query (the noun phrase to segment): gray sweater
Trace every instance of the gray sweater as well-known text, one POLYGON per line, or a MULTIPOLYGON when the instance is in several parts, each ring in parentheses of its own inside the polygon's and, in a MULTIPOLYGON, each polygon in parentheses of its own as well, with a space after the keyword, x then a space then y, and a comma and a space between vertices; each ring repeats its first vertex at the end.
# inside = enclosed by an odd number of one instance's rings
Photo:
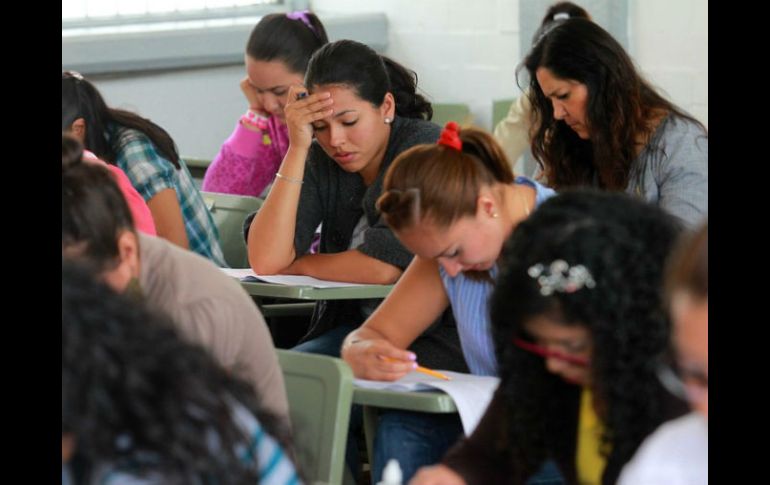
POLYGON ((704 221, 708 212, 708 137, 701 127, 689 120, 670 114, 657 128, 652 138, 639 155, 635 161, 626 191, 666 210, 677 217, 688 227, 693 227, 704 221))
MULTIPOLYGON (((440 133, 440 127, 428 121, 397 116, 393 121, 386 151, 377 178, 368 188, 359 174, 345 172, 315 141, 310 148, 298 208, 295 233, 295 250, 298 255, 306 254, 311 245, 315 229, 322 223, 320 253, 335 253, 349 250, 355 226, 364 214, 368 225, 363 234, 363 242, 357 249, 367 255, 405 270, 414 256, 398 240, 376 210, 375 203, 382 191, 383 177, 395 157, 412 146, 425 143, 435 143, 440 133)), ((448 308, 436 322, 413 343, 410 349, 420 356, 420 362, 429 367, 468 372, 462 353, 452 311, 448 308)), ((339 325, 360 325, 366 318, 361 307, 371 306, 372 300, 329 300, 316 303, 309 330, 302 341, 310 340, 339 325)), ((253 215, 246 219, 245 231, 246 235, 253 215)))

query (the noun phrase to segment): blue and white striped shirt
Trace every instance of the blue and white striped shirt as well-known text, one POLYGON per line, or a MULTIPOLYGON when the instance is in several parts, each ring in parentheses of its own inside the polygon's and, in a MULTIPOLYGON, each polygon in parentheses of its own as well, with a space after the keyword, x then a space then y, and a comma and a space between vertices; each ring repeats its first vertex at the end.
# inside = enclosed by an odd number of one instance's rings
MULTIPOLYGON (((494 350, 488 304, 489 298, 493 289, 493 285, 486 281, 479 281, 468 278, 461 272, 455 277, 449 276, 439 264, 440 275, 450 302, 456 322, 464 357, 472 374, 484 376, 498 376, 498 368, 494 350)), ((518 176, 513 183, 531 186, 536 192, 535 208, 555 194, 554 190, 546 187, 526 177, 518 176)), ((499 271, 496 263, 490 270, 491 280, 496 281, 499 271)))

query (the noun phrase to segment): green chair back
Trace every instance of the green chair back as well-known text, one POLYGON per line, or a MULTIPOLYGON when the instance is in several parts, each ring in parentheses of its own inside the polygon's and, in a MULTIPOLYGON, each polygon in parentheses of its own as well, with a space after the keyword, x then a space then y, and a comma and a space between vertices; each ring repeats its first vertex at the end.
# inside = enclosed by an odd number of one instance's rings
POLYGON ((206 171, 212 160, 207 159, 193 158, 182 157, 193 179, 199 182, 202 181, 206 171))
POLYGON ((460 103, 433 103, 433 116, 432 121, 442 127, 449 121, 455 121, 461 126, 468 126, 473 122, 473 118, 467 105, 460 103))
POLYGON ((507 98, 493 101, 492 120, 492 129, 494 129, 500 121, 506 117, 511 105, 515 100, 515 98, 507 98))
POLYGON ((220 242, 227 264, 233 268, 249 268, 246 244, 243 237, 243 224, 246 216, 260 208, 264 200, 254 197, 200 191, 205 203, 212 216, 219 233, 220 242))
POLYGON ((297 452, 299 465, 309 483, 341 484, 350 479, 350 475, 345 475, 345 455, 353 390, 353 376, 350 367, 343 360, 328 356, 277 349, 278 359, 283 372, 293 430, 294 445, 297 452))

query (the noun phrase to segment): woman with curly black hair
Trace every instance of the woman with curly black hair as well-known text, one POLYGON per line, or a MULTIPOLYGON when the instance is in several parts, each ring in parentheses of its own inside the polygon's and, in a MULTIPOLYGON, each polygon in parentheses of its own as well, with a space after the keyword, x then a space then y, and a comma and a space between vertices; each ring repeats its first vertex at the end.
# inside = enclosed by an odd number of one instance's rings
POLYGON ((295 467, 276 440, 286 442, 275 418, 261 411, 250 384, 227 373, 202 347, 181 340, 170 321, 122 295, 118 295, 77 265, 62 260, 62 447, 63 483, 191 484, 280 484, 299 483, 295 467))
POLYGON ((656 375, 656 358, 667 348, 670 326, 661 302, 664 263, 681 225, 662 210, 622 194, 569 191, 548 200, 516 228, 505 249, 501 273, 491 299, 491 316, 497 356, 501 369, 501 385, 473 435, 457 444, 438 466, 422 470, 410 484, 524 484, 547 459, 555 460, 568 484, 612 484, 645 437, 664 421, 684 413, 687 407, 664 390, 656 375))
POLYGON ((700 223, 708 210, 708 133, 702 124, 659 94, 638 72, 625 50, 609 33, 590 20, 578 18, 554 21, 533 47, 523 63, 530 78, 528 94, 531 107, 531 150, 550 186, 558 191, 572 187, 593 187, 615 191, 624 191, 662 207, 692 228, 700 223))

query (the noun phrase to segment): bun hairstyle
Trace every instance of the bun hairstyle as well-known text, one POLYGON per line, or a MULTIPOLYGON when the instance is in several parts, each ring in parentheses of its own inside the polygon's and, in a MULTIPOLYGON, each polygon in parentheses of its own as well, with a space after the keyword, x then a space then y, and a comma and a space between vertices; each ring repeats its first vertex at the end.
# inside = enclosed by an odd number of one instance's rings
POLYGON ((377 206, 388 225, 397 231, 421 222, 425 217, 440 227, 446 227, 461 217, 476 214, 478 196, 482 187, 492 186, 497 183, 508 184, 514 182, 514 176, 505 154, 493 137, 480 129, 471 127, 460 129, 456 122, 448 122, 444 129, 437 144, 424 144, 415 146, 401 153, 390 166, 384 178, 382 194, 377 202, 377 206))
POLYGON ((78 252, 77 257, 91 264, 97 272, 109 269, 118 260, 119 254, 117 242, 118 235, 125 230, 135 231, 131 213, 123 195, 109 170, 100 164, 86 163, 82 161, 83 148, 76 139, 63 132, 62 137, 62 250, 77 248, 78 252))

